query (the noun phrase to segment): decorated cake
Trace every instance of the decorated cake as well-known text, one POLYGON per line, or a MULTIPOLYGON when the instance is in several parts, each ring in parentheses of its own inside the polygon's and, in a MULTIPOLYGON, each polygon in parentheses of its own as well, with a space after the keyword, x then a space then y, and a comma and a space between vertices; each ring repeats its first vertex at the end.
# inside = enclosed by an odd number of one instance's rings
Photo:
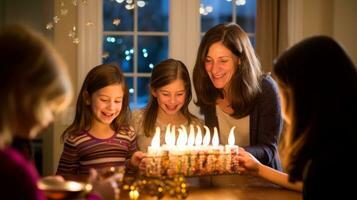
POLYGON ((177 175, 190 176, 218 175, 223 174, 232 174, 237 173, 238 163, 237 159, 238 151, 238 147, 235 143, 234 131, 235 127, 232 127, 229 134, 228 145, 220 145, 217 128, 215 126, 212 141, 210 130, 207 126, 204 126, 205 131, 204 138, 202 132, 201 127, 197 126, 195 127, 191 125, 190 127, 189 134, 185 126, 180 126, 177 130, 179 134, 176 141, 176 127, 174 126, 168 125, 165 132, 165 144, 160 146, 160 135, 161 131, 159 127, 156 128, 155 134, 149 147, 145 158, 146 168, 145 175, 149 177, 156 177, 165 176, 172 177, 177 175))

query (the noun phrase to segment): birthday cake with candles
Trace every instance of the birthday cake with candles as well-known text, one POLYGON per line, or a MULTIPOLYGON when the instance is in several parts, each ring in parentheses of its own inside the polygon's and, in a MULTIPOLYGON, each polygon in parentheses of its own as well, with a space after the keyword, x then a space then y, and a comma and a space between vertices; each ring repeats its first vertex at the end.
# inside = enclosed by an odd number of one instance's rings
POLYGON ((238 172, 238 162, 237 158, 238 152, 238 147, 235 143, 234 131, 235 127, 232 127, 229 134, 228 145, 220 145, 218 133, 216 126, 213 130, 213 136, 211 141, 210 129, 206 126, 204 126, 205 133, 204 136, 200 126, 193 127, 191 124, 189 132, 184 126, 177 127, 178 135, 176 140, 176 130, 175 126, 167 125, 165 133, 165 144, 160 146, 160 135, 161 131, 159 127, 156 128, 155 134, 148 149, 145 159, 146 166, 145 175, 149 177, 159 177, 163 176, 172 177, 177 175, 190 176, 220 175, 227 174, 234 174, 238 172))

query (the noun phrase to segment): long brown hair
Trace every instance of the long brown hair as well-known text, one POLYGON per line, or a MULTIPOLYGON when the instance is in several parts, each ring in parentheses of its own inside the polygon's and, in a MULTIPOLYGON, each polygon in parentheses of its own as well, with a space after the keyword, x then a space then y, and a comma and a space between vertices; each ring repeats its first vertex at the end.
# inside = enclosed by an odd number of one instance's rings
MULTIPOLYGON (((155 66, 153 70, 151 75, 150 86, 150 90, 154 91, 171 83, 176 80, 183 80, 186 94, 185 98, 185 102, 180 111, 185 117, 190 124, 192 120, 198 119, 193 115, 189 112, 188 106, 192 98, 192 94, 190 78, 189 73, 185 65, 181 61, 173 59, 168 59, 161 62, 155 66)), ((158 111, 158 105, 157 98, 150 93, 150 99, 146 107, 144 112, 143 123, 143 129, 146 136, 153 136, 150 134, 153 134, 155 129, 155 124, 157 119, 158 111)))
POLYGON ((346 148, 354 148, 357 144, 356 140, 354 139, 357 132, 356 122, 357 108, 357 72, 355 67, 341 46, 331 38, 324 36, 316 36, 304 40, 294 46, 279 57, 274 66, 273 71, 283 96, 287 96, 283 91, 290 90, 289 103, 291 107, 290 119, 291 123, 285 135, 286 140, 285 148, 285 158, 283 163, 289 175, 290 180, 303 180, 303 174, 308 165, 309 161, 314 158, 324 156, 329 160, 341 155, 339 151, 344 150, 352 154, 353 150, 346 150, 346 148))
POLYGON ((110 85, 116 84, 120 84, 123 88, 124 93, 123 98, 122 107, 118 117, 115 118, 111 124, 111 128, 115 131, 117 131, 122 127, 128 126, 130 117, 129 99, 128 90, 126 85, 124 76, 119 67, 113 64, 103 64, 95 67, 89 71, 84 81, 77 100, 76 108, 76 112, 73 123, 64 131, 61 137, 63 141, 67 136, 72 135, 77 135, 82 131, 90 128, 92 123, 93 115, 90 106, 86 102, 86 95, 93 96, 91 95, 100 89, 110 85))
POLYGON ((205 62, 208 51, 211 45, 217 42, 220 42, 236 56, 241 60, 240 64, 234 75, 231 78, 229 91, 232 102, 232 107, 234 110, 233 117, 241 117, 245 116, 250 112, 254 105, 254 102, 258 94, 260 93, 261 69, 260 63, 256 56, 248 36, 240 26, 231 22, 230 24, 219 24, 208 30, 202 39, 198 51, 195 65, 193 71, 193 81, 197 97, 196 105, 198 105, 202 111, 205 107, 215 105, 217 98, 223 98, 223 90, 215 88, 208 75, 205 69, 205 62))

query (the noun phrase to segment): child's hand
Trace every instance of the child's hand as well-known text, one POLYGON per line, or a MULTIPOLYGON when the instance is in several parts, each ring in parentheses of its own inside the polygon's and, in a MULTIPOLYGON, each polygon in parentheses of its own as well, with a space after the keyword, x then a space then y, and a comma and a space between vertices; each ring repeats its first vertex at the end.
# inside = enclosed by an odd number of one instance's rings
POLYGON ((139 170, 141 171, 145 171, 146 169, 146 165, 147 159, 143 158, 140 163, 139 166, 139 170))
POLYGON ((138 167, 140 164, 145 155, 143 152, 139 151, 135 152, 132 156, 130 161, 132 165, 138 167))
POLYGON ((239 173, 247 173, 255 176, 258 174, 260 166, 262 165, 255 157, 248 152, 246 151, 242 148, 239 149, 238 157, 238 161, 239 165, 238 170, 239 173))

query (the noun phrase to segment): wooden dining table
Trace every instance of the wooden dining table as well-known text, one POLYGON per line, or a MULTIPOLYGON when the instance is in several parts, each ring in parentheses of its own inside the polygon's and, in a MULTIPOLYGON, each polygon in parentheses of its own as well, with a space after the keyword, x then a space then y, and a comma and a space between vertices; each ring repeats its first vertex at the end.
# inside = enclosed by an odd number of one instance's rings
MULTIPOLYGON (((190 186, 190 179, 188 182, 188 193, 187 200, 302 200, 302 193, 286 189, 271 183, 263 179, 256 177, 245 175, 238 175, 234 176, 235 182, 234 184, 218 184, 220 183, 219 179, 215 184, 207 184, 203 185, 191 184, 190 186)), ((149 196, 144 194, 140 194, 138 200, 142 199, 145 200, 157 199, 157 197, 149 196)), ((121 191, 121 199, 130 199, 127 191, 121 191)), ((166 200, 173 199, 178 199, 169 195, 165 195, 162 199, 166 200)))

